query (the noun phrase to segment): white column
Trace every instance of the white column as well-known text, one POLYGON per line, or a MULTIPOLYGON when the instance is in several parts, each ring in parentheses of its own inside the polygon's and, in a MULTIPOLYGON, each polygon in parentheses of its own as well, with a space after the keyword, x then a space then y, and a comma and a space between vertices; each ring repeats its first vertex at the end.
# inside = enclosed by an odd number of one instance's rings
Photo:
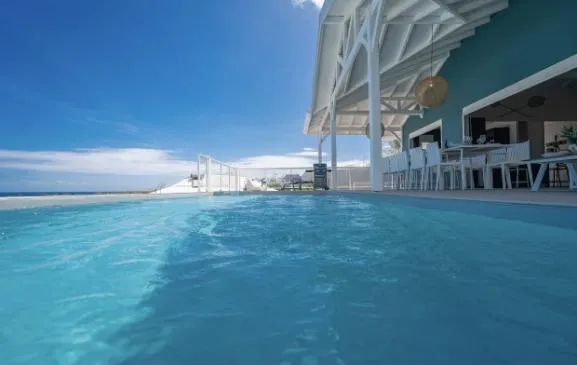
MULTIPOLYGON (((370 30, 368 33, 367 51, 368 57, 368 100, 370 132, 370 172, 371 190, 375 192, 383 190, 382 151, 381 130, 382 119, 381 121, 380 90, 380 80, 378 43, 371 39, 374 35, 370 30)), ((369 16, 368 21, 373 22, 374 20, 372 16, 369 16)), ((367 29, 374 29, 370 25, 367 29)))
POLYGON ((236 191, 240 192, 241 190, 240 173, 238 167, 236 170, 236 191))
POLYGON ((200 172, 201 158, 202 157, 198 156, 197 167, 197 192, 200 192, 200 172))
POLYGON ((318 163, 321 164, 322 164, 322 150, 323 138, 322 134, 323 133, 319 134, 318 149, 317 154, 318 152, 318 163))
POLYGON ((205 179, 206 183, 206 192, 212 192, 212 185, 211 187, 212 179, 212 161, 211 157, 206 157, 205 179))
POLYGON ((331 189, 336 191, 338 178, 337 167, 337 151, 336 140, 337 132, 336 134, 337 125, 336 104, 334 100, 331 103, 331 111, 330 115, 331 119, 330 127, 331 139, 331 189))

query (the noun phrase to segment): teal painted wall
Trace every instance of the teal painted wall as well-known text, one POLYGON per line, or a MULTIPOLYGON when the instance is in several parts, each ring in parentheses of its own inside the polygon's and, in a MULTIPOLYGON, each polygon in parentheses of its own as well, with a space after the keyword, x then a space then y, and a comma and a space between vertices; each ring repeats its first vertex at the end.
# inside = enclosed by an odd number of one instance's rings
POLYGON ((493 16, 491 22, 477 29, 475 35, 463 41, 461 47, 453 52, 439 73, 449 81, 449 98, 444 105, 436 109, 427 110, 423 119, 416 117, 409 118, 403 126, 403 148, 407 149, 409 133, 437 120, 443 119, 443 138, 451 142, 460 142, 462 138, 462 108, 577 53, 577 0, 509 0, 509 8, 493 16))

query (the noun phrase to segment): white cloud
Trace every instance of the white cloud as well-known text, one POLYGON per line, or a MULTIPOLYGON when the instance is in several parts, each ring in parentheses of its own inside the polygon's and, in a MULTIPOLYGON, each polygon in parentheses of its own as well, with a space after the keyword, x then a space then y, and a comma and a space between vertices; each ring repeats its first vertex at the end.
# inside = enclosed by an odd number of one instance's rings
POLYGON ((321 9, 325 0, 291 0, 293 5, 296 6, 302 7, 305 4, 309 3, 314 5, 318 8, 321 9))
MULTIPOLYGON (((231 164, 240 168, 244 168, 248 169, 253 168, 275 168, 310 167, 317 162, 317 150, 310 148, 306 148, 299 152, 290 153, 283 155, 264 155, 245 158, 231 162, 231 164)), ((366 164, 360 160, 349 160, 347 161, 339 161, 339 166, 358 166, 366 164)), ((324 152, 322 156, 327 156, 324 152)))
MULTIPOLYGON (((0 150, 0 171, 7 169, 21 171, 11 179, 0 179, 0 190, 16 191, 98 191, 148 189, 164 184, 172 184, 196 171, 196 162, 178 157, 170 150, 139 148, 98 148, 67 151, 50 151, 0 150)), ((306 148, 298 152, 276 155, 262 155, 243 158, 229 163, 245 170, 245 174, 252 176, 264 169, 269 172, 280 168, 279 172, 286 173, 286 168, 311 168, 317 161, 317 150, 310 148, 306 148)), ((366 165, 366 162, 359 160, 339 161, 339 166, 353 166, 366 165)))
MULTIPOLYGON (((79 173, 128 176, 141 175, 167 175, 184 176, 196 170, 196 161, 181 159, 168 150, 140 148, 98 148, 96 149, 82 149, 71 151, 35 151, 13 150, 0 150, 0 169, 14 169, 44 172, 79 173)), ((317 160, 317 150, 310 148, 306 148, 301 151, 282 155, 262 155, 243 158, 229 163, 240 168, 266 168, 311 167, 317 160)), ((362 165, 363 161, 359 160, 339 161, 340 166, 362 165)))
POLYGON ((69 151, 33 151, 11 150, 0 150, 0 168, 16 169, 33 171, 117 175, 176 175, 180 176, 190 173, 196 165, 193 161, 189 161, 175 157, 171 151, 155 149, 135 148, 123 148, 119 149, 105 148, 88 149, 69 151))

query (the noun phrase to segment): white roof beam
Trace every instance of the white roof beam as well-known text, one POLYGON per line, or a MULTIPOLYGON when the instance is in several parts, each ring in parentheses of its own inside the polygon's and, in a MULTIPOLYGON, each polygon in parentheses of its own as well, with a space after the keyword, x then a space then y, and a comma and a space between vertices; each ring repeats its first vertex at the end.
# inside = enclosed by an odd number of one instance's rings
MULTIPOLYGON (((433 53, 444 48, 442 47, 449 46, 452 44, 457 43, 464 39, 474 35, 475 31, 471 29, 471 30, 455 32, 449 36, 436 40, 433 46, 433 53)), ((431 48, 430 43, 429 45, 420 50, 416 50, 413 52, 407 55, 403 61, 403 63, 409 60, 414 57, 417 57, 429 55, 430 58, 431 48)), ((393 67, 388 67, 382 70, 382 72, 387 71, 393 67)))
MULTIPOLYGON (((414 28, 415 24, 411 22, 408 26, 406 31, 401 41, 401 45, 397 54, 396 59, 396 63, 404 58, 409 41, 413 33, 414 28)), ((413 18, 417 21, 420 20, 428 16, 438 10, 438 6, 435 4, 431 4, 413 18)))
MULTIPOLYGON (((381 101, 385 102, 404 101, 416 101, 416 98, 414 97, 409 96, 408 92, 407 95, 403 97, 381 97, 381 101)), ((396 89, 398 85, 396 85, 395 89, 396 91, 396 89)))
POLYGON ((397 52, 394 63, 398 63, 401 59, 402 60, 404 55, 411 36, 414 28, 414 24, 408 24, 402 39, 401 40, 400 44, 399 49, 397 52))
POLYGON ((340 24, 345 21, 345 17, 343 16, 326 16, 323 23, 326 24, 340 24))
MULTIPOLYGON (((366 126, 366 122, 363 126, 360 126, 350 127, 345 130, 341 129, 342 130, 338 130, 339 134, 358 134, 365 135, 366 126)), ((390 127, 385 130, 387 132, 401 132, 401 127, 390 127)))
POLYGON ((463 15, 468 23, 484 17, 487 17, 503 10, 508 7, 508 0, 500 0, 498 1, 494 1, 492 5, 489 5, 476 10, 471 11, 463 15))
MULTIPOLYGON (((410 55, 406 56, 402 63, 394 64, 386 66, 381 69, 381 74, 392 70, 396 70, 403 67, 415 64, 427 64, 430 60, 431 56, 430 47, 427 48, 410 55)), ((435 44, 435 48, 433 50, 433 58, 437 55, 442 53, 446 53, 455 48, 455 46, 459 46, 460 40, 475 33, 472 29, 471 31, 460 34, 460 36, 455 38, 451 37, 438 42, 435 44)))
MULTIPOLYGON (((368 38, 373 40, 372 41, 371 47, 380 47, 382 43, 381 40, 381 35, 384 39, 383 31, 386 31, 386 25, 383 26, 383 22, 382 22, 384 15, 386 5, 387 7, 388 0, 374 0, 377 2, 376 7, 374 14, 369 13, 367 16, 373 17, 375 21, 374 20, 373 25, 374 29, 369 30, 371 36, 368 38)), ((376 48, 379 50, 381 48, 376 48)))
MULTIPOLYGON (((425 69, 430 67, 431 59, 429 55, 425 60, 422 59, 417 62, 406 64, 391 71, 388 76, 384 75, 381 79, 381 85, 388 85, 389 87, 405 80, 415 75, 415 73, 420 74, 425 69)), ((362 85, 360 85, 345 95, 340 98, 337 102, 339 109, 349 107, 358 103, 361 101, 366 99, 366 82, 362 85)), ((448 47, 447 50, 442 53, 436 53, 433 57, 433 63, 437 62, 448 57, 448 47)), ((459 44, 453 44, 450 49, 454 49, 459 47, 459 44)))
MULTIPOLYGON (((420 78, 420 74, 415 74, 417 75, 413 76, 409 84, 411 85, 405 95, 406 99, 408 99, 408 96, 413 93, 413 90, 417 83, 420 78)), ((394 123, 394 121, 400 116, 396 116, 392 118, 386 126, 387 127, 394 123)), ((416 98, 413 97, 412 100, 416 102, 416 98)))
MULTIPOLYGON (((449 57, 447 55, 447 57, 438 61, 437 62, 435 65, 433 70, 434 74, 437 74, 440 70, 449 57)), ((402 126, 406 121, 408 118, 408 116, 401 116, 400 126, 402 127, 402 126)), ((416 80, 414 84, 411 88, 415 88, 419 79, 420 79, 420 75, 417 75, 417 76, 416 80)), ((423 112, 423 114, 421 117, 425 114, 423 112)))
POLYGON ((466 22, 466 19, 458 12, 444 2, 444 0, 432 0, 432 1, 445 11, 449 13, 454 17, 464 23, 466 22))
MULTIPOLYGON (((416 73, 420 73, 424 70, 430 70, 430 65, 431 59, 429 58, 426 63, 420 62, 410 67, 404 68, 400 68, 390 72, 382 78, 382 82, 388 84, 395 82, 400 82, 405 80, 410 77, 416 73)), ((432 60, 433 61, 433 65, 442 60, 446 59, 449 55, 449 51, 440 53, 434 56, 432 60)), ((455 49, 459 47, 459 44, 457 44, 452 46, 452 49, 455 49)))
POLYGON ((397 6, 391 8, 387 13, 388 13, 388 17, 392 19, 400 15, 404 12, 408 10, 412 7, 416 5, 420 0, 403 0, 405 1, 400 1, 397 6))
POLYGON ((430 15, 432 16, 427 16, 420 18, 413 16, 398 16, 394 18, 386 17, 382 20, 386 24, 463 24, 460 21, 452 19, 445 19, 440 16, 430 15))
MULTIPOLYGON (((364 43, 366 43, 365 35, 367 31, 368 25, 367 18, 362 24, 354 39, 353 45, 350 51, 345 57, 343 64, 343 68, 341 73, 337 79, 335 85, 331 98, 332 100, 339 93, 344 83, 348 80, 351 69, 355 59, 364 43)), ((356 11, 354 12, 353 17, 357 16, 356 11)), ((358 25, 355 17, 354 24, 358 25)))
POLYGON ((472 1, 468 1, 466 2, 462 5, 457 8, 456 11, 462 14, 463 14, 490 4, 496 2, 496 0, 474 0, 472 1))
MULTIPOLYGON (((408 110, 381 110, 381 114, 384 115, 401 115, 418 116, 422 115, 422 111, 408 110)), ((368 110, 356 110, 354 111, 339 111, 338 114, 341 115, 365 116, 366 116, 370 115, 368 110)))

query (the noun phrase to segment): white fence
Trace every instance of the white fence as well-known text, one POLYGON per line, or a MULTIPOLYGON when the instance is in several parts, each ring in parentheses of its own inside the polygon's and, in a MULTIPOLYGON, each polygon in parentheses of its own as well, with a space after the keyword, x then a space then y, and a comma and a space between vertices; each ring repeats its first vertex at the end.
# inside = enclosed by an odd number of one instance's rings
POLYGON ((242 191, 244 188, 246 178, 243 179, 238 168, 215 159, 210 156, 204 155, 198 155, 197 174, 199 192, 225 192, 242 191), (204 173, 200 174, 202 170, 204 173))
MULTIPOLYGON (((355 191, 361 191, 370 189, 370 171, 369 167, 340 167, 337 171, 337 179, 336 190, 355 191)), ((329 174, 329 186, 331 186, 331 174, 329 174)))
MULTIPOLYGON (((215 159, 207 155, 199 155, 197 171, 199 192, 223 192, 256 191, 301 190, 312 190, 313 178, 313 166, 297 167, 251 167, 235 166, 215 159)), ((361 191, 370 189, 370 176, 369 167, 338 167, 337 182, 333 189, 343 191, 361 191)), ((328 186, 332 187, 330 167, 328 173, 328 186)))

